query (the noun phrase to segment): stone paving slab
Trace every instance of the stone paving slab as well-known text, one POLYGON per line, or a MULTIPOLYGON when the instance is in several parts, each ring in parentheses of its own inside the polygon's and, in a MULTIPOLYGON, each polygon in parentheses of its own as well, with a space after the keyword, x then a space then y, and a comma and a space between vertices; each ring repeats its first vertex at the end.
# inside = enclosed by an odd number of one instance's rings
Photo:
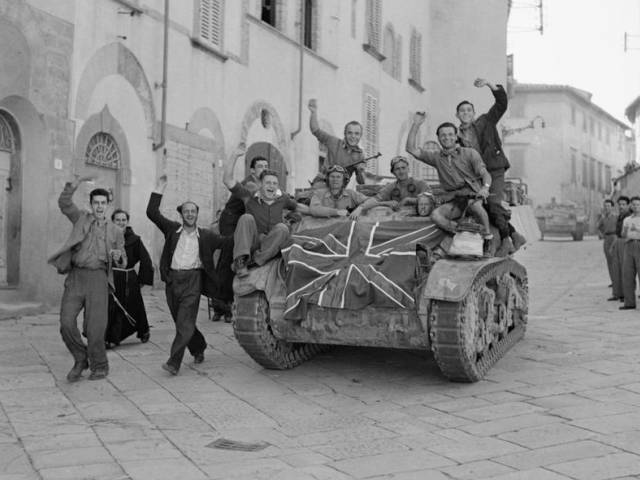
POLYGON ((167 376, 159 366, 166 360, 174 333, 161 290, 145 292, 152 332, 150 343, 142 344, 133 337, 109 352, 110 374, 106 381, 68 384, 64 378, 72 360, 59 338, 56 311, 0 322, 0 480, 87 479, 122 480, 147 479, 326 480, 369 479, 381 480, 468 479, 534 480, 640 478, 640 318, 637 311, 620 311, 606 299, 609 295, 600 242, 590 238, 582 242, 543 242, 532 245, 517 257, 528 267, 531 303, 527 336, 477 384, 452 384, 440 375, 431 353, 336 347, 291 371, 268 371, 255 364, 235 341, 230 324, 208 322, 203 300, 198 321, 209 345, 204 364, 194 365, 188 354, 178 377, 167 376), (212 448, 212 442, 221 439, 243 442, 266 442, 267 447, 253 453, 212 448))

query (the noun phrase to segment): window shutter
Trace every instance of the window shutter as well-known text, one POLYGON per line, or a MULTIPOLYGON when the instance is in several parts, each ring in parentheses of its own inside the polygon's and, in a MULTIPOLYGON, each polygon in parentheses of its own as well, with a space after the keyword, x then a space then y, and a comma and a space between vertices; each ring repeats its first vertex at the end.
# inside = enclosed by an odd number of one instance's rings
POLYGON ((368 43, 377 50, 380 51, 381 41, 381 25, 382 21, 381 8, 381 0, 369 0, 368 3, 367 29, 368 33, 368 43))
POLYGON ((421 47, 422 35, 418 33, 414 28, 411 33, 410 48, 410 78, 417 82, 417 83, 421 83, 421 47))
POLYGON ((200 38, 215 46, 220 47, 222 46, 222 0, 199 0, 199 15, 200 38))
MULTIPOLYGON (((365 157, 369 157, 375 155, 378 150, 378 99, 369 93, 365 94, 365 140, 364 144, 365 148, 365 157)), ((371 173, 376 174, 378 173, 378 159, 372 159, 367 162, 366 170, 371 173)))
POLYGON ((393 71, 392 76, 400 81, 402 75, 401 74, 401 69, 402 47, 402 36, 398 35, 395 40, 394 46, 393 63, 393 71))

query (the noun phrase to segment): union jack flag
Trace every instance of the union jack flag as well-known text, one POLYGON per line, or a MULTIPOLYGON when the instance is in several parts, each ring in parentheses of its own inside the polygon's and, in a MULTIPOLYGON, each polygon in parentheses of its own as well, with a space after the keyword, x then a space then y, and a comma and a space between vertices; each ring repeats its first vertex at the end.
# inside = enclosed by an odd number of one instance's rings
POLYGON ((431 248, 439 244, 444 236, 443 232, 427 219, 418 218, 372 223, 345 221, 324 227, 302 231, 293 235, 293 244, 282 251, 287 268, 286 281, 287 292, 285 318, 292 319, 302 319, 305 303, 334 308, 357 310, 369 305, 408 309, 415 308, 414 290, 416 286, 415 269, 416 244, 420 243, 431 248))

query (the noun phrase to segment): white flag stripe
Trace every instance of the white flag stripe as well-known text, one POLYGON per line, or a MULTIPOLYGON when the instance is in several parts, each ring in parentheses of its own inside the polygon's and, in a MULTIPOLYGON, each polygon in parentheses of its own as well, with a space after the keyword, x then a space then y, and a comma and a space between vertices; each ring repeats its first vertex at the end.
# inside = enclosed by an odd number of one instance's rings
POLYGON ((386 292, 379 286, 374 282, 370 281, 364 273, 357 267, 355 267, 355 268, 366 281, 371 285, 378 290, 387 297, 402 308, 406 308, 406 306, 405 305, 398 301, 386 292))

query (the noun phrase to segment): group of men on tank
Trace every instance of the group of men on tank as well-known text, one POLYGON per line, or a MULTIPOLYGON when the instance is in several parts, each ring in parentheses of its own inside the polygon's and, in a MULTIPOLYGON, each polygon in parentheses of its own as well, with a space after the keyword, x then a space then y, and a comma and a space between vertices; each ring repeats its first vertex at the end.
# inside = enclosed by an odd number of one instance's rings
MULTIPOLYGON (((397 178, 371 198, 345 187, 354 173, 358 184, 365 183, 365 156, 359 145, 362 134, 362 125, 354 120, 346 124, 343 139, 333 136, 319 128, 316 100, 309 101, 311 133, 327 148, 327 158, 321 174, 326 187, 315 190, 308 205, 298 203, 280 190, 278 174, 269 168, 268 160, 259 156, 251 160, 249 176, 241 182, 234 180, 233 172, 238 159, 245 156, 245 146, 241 144, 224 167, 223 182, 232 194, 220 214, 217 231, 198 226, 199 205, 189 200, 176 207, 181 221, 170 220, 159 211, 167 180, 166 174, 159 178, 147 206, 147 216, 163 233, 165 240, 159 264, 160 275, 165 284, 167 302, 175 325, 175 334, 168 359, 161 367, 170 374, 178 375, 186 349, 198 364, 203 362, 207 343, 195 324, 201 293, 215 299, 216 313, 213 320, 231 321, 232 288, 233 276, 246 277, 251 267, 264 265, 292 241, 286 219, 304 213, 319 217, 347 217, 354 220, 373 206, 385 205, 395 209, 404 206, 415 206, 418 215, 429 215, 441 229, 454 233, 457 220, 467 209, 482 226, 484 240, 492 240, 491 224, 499 231, 501 243, 493 254, 505 256, 519 249, 527 241, 509 224, 509 212, 502 205, 505 172, 509 167, 497 129, 497 123, 507 109, 507 96, 503 87, 478 78, 474 84, 478 88, 489 87, 496 101, 488 112, 476 118, 473 104, 463 100, 456 109, 459 126, 447 121, 435 130, 439 144, 428 142, 420 148, 416 144, 417 133, 425 118, 425 112, 416 112, 406 143, 407 153, 437 170, 442 193, 438 207, 427 182, 409 177, 409 162, 406 157, 396 156, 391 161, 391 173, 397 178)), ((113 289, 113 270, 127 265, 123 234, 104 219, 109 198, 101 188, 90 194, 91 212, 80 213, 70 198, 84 178, 76 177, 66 185, 60 199, 60 208, 73 224, 72 235, 62 250, 50 260, 61 273, 67 273, 61 311, 61 335, 74 358, 74 365, 66 378, 72 382, 80 379, 84 370, 91 369, 90 379, 102 379, 108 375, 108 363, 105 351, 105 336, 109 289, 113 289), (83 343, 75 320, 83 308, 85 312, 83 327, 88 346, 83 343)))

